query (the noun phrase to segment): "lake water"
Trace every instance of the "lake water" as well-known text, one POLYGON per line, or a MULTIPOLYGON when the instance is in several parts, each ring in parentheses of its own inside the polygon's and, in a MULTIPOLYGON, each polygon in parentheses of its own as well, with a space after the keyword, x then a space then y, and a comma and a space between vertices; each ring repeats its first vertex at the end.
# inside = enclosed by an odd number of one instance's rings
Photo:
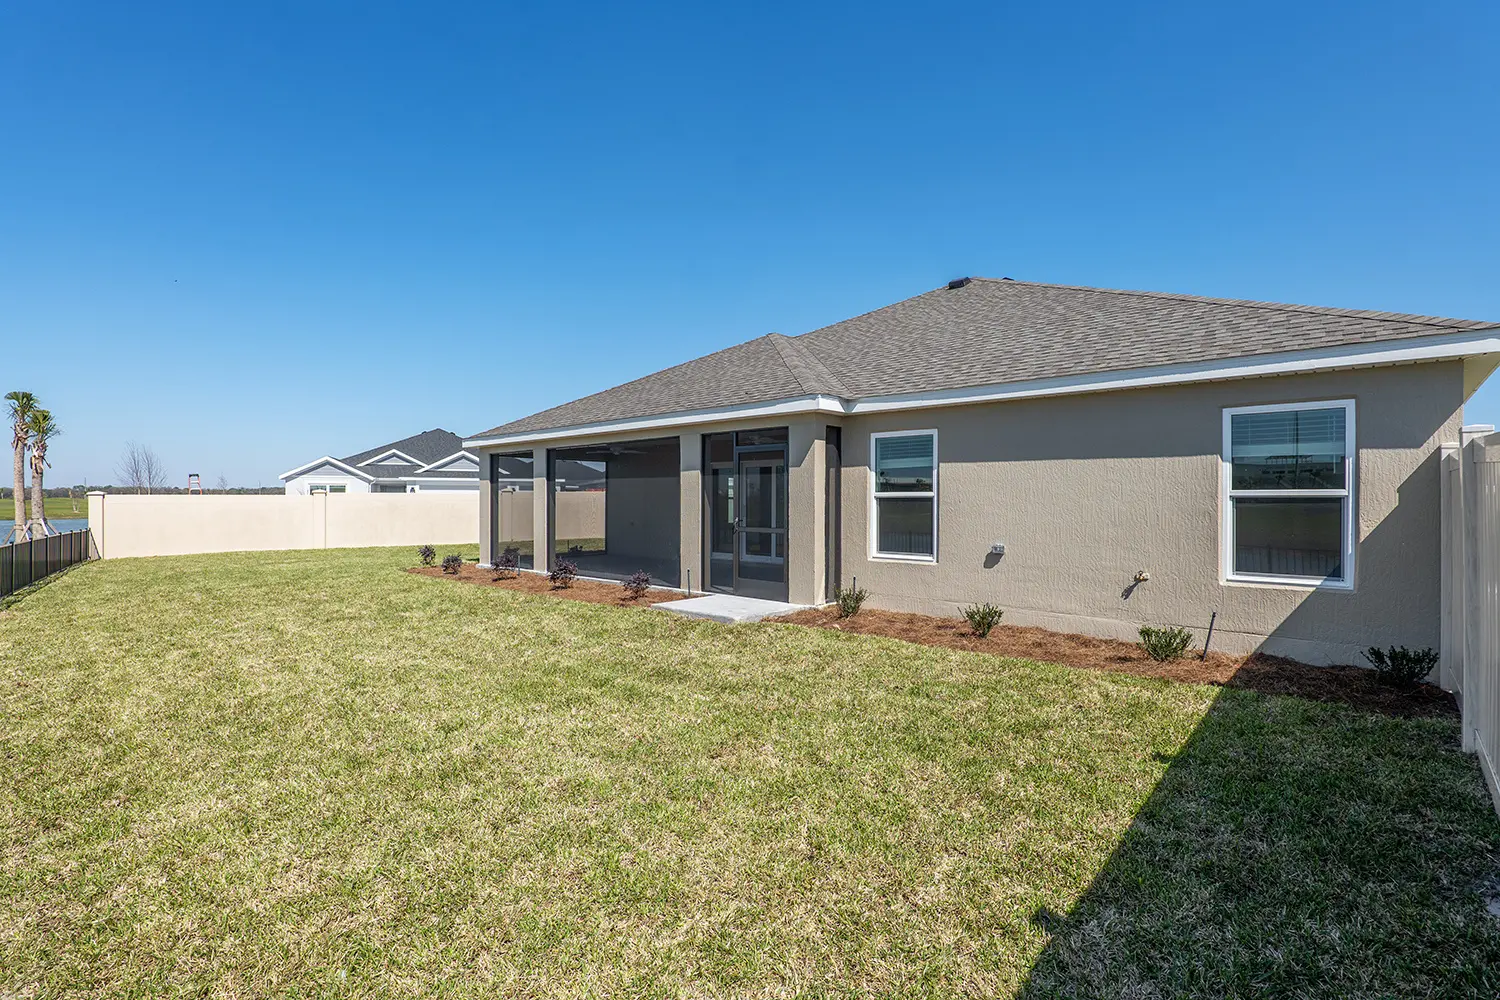
MULTIPOLYGON (((58 532, 65 532, 84 529, 88 527, 88 520, 84 519, 52 519, 48 521, 58 532)), ((0 542, 5 539, 14 523, 12 519, 2 519, 0 523, 0 542)))

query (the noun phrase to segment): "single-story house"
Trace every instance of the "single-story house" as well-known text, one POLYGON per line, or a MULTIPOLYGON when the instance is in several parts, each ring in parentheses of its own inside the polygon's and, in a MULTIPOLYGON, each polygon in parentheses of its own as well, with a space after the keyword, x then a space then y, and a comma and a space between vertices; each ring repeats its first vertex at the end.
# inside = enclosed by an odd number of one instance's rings
POLYGON ((444 429, 432 429, 403 439, 375 447, 341 459, 326 455, 281 474, 287 494, 308 494, 315 490, 325 490, 330 493, 412 493, 424 491, 478 491, 480 459, 464 448, 460 436, 444 429))
POLYGON ((487 561, 518 540, 547 558, 572 558, 584 575, 616 579, 645 568, 658 584, 817 605, 857 579, 873 607, 950 615, 985 600, 1005 608, 1005 621, 1131 639, 1141 624, 1181 625, 1202 635, 1215 612, 1214 648, 1238 653, 1259 649, 1312 662, 1352 662, 1370 644, 1438 647, 1440 607, 1439 448, 1460 439, 1464 403, 1500 362, 1500 324, 1402 314, 983 279, 963 280, 801 336, 771 334, 474 435, 463 446, 482 460, 481 551, 487 561), (566 461, 602 470, 602 536, 578 543, 575 502, 555 472, 566 461), (520 529, 500 523, 497 482, 524 469, 533 477, 532 515, 520 529))

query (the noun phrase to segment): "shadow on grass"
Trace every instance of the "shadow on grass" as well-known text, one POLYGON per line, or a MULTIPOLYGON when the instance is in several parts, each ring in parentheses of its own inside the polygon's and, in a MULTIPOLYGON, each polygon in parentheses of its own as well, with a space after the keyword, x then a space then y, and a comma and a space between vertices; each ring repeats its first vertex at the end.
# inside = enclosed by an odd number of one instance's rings
POLYGON ((1068 915, 1039 910, 1031 919, 1051 940, 1029 974, 1022 997, 1500 997, 1500 924, 1486 912, 1482 891, 1500 867, 1500 828, 1472 758, 1459 752, 1457 725, 1450 719, 1396 719, 1298 699, 1269 697, 1233 689, 1222 691, 1196 731, 1175 757, 1115 851, 1068 915))
POLYGON ((64 577, 69 573, 88 563, 84 562, 65 567, 10 594, 0 598, 0 612, 9 610, 21 604, 31 597, 64 577))

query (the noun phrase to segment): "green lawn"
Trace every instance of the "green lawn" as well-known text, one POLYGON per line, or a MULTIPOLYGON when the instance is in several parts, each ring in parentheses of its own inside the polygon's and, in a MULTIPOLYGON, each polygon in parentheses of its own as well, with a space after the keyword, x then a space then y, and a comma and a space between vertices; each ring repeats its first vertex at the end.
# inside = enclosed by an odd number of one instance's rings
POLYGON ((1450 720, 1400 721, 1307 702, 1006 660, 785 625, 728 627, 406 575, 414 551, 365 550, 113 561, 78 567, 0 616, 0 995, 596 996, 971 995, 1050 997, 1491 997, 1500 992, 1500 926, 1484 913, 1483 889, 1500 871, 1500 827, 1450 720))
POLYGON ((87 519, 88 513, 88 507, 87 496, 74 498, 58 497, 44 498, 45 515, 50 519, 87 519))
MULTIPOLYGON (((46 497, 44 501, 45 514, 49 520, 70 519, 87 519, 87 497, 80 497, 73 499, 62 497, 46 497)), ((10 520, 14 512, 13 501, 7 497, 0 499, 0 519, 10 520)))

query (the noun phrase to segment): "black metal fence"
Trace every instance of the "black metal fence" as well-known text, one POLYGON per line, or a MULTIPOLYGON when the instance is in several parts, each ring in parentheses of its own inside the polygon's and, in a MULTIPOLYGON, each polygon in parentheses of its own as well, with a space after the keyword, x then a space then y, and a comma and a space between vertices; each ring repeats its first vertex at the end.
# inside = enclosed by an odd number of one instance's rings
POLYGON ((0 545, 0 597, 5 597, 65 568, 96 557, 89 529, 82 529, 7 545, 0 545))

